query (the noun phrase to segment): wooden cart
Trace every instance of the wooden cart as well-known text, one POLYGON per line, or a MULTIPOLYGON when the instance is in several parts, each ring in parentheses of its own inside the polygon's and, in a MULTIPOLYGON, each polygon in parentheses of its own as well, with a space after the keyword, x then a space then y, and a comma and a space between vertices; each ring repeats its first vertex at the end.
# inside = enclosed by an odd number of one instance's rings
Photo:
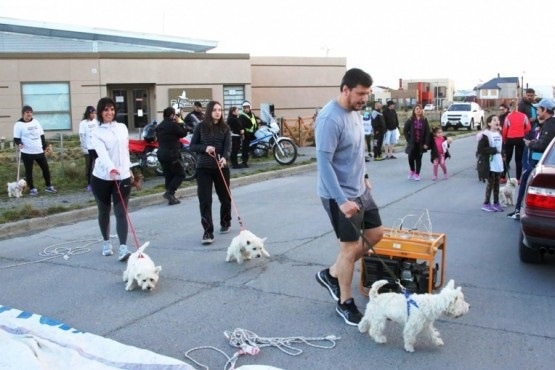
MULTIPOLYGON (((429 267, 428 292, 431 293, 435 289, 442 287, 444 283, 445 267, 446 239, 446 235, 442 233, 431 233, 414 230, 400 230, 384 228, 384 236, 382 240, 374 246, 375 254, 381 258, 387 259, 396 257, 422 261, 427 261, 429 267), (437 253, 441 251, 441 263, 439 268, 440 278, 438 283, 434 286, 432 277, 437 253)), ((361 260, 361 270, 360 289, 363 295, 368 296, 370 286, 364 286, 365 267, 361 260)), ((370 256, 373 251, 369 251, 370 256)))

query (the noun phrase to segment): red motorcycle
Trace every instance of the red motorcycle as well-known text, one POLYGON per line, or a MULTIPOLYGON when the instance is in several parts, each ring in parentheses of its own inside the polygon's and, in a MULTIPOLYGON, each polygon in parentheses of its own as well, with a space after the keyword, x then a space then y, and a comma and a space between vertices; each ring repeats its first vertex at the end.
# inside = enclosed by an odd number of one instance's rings
MULTIPOLYGON (((146 168, 152 168, 157 176, 163 176, 163 171, 160 163, 158 160, 157 153, 159 145, 156 140, 134 139, 129 139, 129 148, 131 163, 131 170, 137 168, 142 171, 146 168)), ((196 157, 188 149, 190 142, 189 138, 186 137, 179 140, 183 146, 180 159, 185 171, 185 181, 189 181, 194 179, 196 175, 196 157)))

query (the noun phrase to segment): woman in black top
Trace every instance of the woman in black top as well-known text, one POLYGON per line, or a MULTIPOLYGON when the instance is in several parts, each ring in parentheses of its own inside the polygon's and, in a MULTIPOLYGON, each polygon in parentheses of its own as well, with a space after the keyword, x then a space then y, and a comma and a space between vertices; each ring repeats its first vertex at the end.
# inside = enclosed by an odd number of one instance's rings
POLYGON ((187 135, 187 128, 182 124, 178 123, 177 116, 173 107, 168 107, 163 112, 163 121, 155 127, 156 135, 159 144, 159 148, 157 152, 158 159, 162 167, 165 179, 165 187, 166 191, 163 196, 168 201, 168 205, 173 205, 181 202, 175 196, 176 191, 181 185, 185 177, 185 172, 181 160, 181 151, 182 145, 179 139, 187 135))
POLYGON ((197 125, 194 131, 190 146, 192 151, 198 153, 197 172, 196 176, 197 188, 201 218, 201 223, 204 229, 202 244, 211 244, 214 239, 214 227, 212 217, 212 186, 214 185, 220 204, 220 233, 228 233, 231 225, 231 198, 229 193, 230 177, 230 172, 227 162, 230 158, 231 144, 231 132, 230 128, 223 119, 222 106, 219 102, 212 101, 207 104, 205 116, 201 123, 197 125))

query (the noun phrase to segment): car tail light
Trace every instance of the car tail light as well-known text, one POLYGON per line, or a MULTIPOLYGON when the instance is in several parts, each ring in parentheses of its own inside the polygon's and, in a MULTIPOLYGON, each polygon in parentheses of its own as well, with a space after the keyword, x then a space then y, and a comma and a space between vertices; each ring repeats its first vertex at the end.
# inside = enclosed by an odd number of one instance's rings
POLYGON ((553 186, 552 181, 553 179, 547 176, 537 175, 531 182, 527 189, 526 202, 526 207, 530 207, 555 211, 555 189, 547 186, 553 186), (548 182, 551 182, 549 185, 548 182))

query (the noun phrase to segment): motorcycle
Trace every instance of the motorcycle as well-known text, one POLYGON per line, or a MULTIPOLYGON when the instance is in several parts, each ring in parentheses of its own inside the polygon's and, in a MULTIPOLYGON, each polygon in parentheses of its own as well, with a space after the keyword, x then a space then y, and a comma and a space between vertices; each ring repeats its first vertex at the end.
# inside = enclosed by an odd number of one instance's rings
POLYGON ((250 152, 253 157, 256 158, 267 156, 271 150, 274 158, 280 165, 288 165, 294 163, 298 154, 298 150, 293 140, 287 137, 280 136, 280 129, 275 119, 272 118, 269 124, 263 121, 261 122, 259 127, 255 134, 255 139, 250 142, 250 152))
MULTIPOLYGON (((157 156, 157 152, 159 146, 157 141, 149 141, 144 139, 129 139, 129 147, 131 162, 131 169, 139 168, 141 171, 146 168, 152 168, 157 176, 163 176, 163 170, 157 156)), ((185 181, 190 181, 194 179, 196 175, 196 156, 188 150, 188 148, 190 141, 187 137, 179 139, 183 146, 180 160, 185 171, 185 181)))

